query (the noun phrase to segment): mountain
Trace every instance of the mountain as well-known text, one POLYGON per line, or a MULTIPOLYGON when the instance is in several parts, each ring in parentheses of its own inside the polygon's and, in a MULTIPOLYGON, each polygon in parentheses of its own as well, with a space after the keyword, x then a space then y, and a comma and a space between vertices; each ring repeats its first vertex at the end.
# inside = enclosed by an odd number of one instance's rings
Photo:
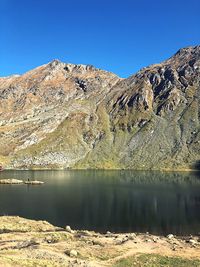
POLYGON ((20 76, 16 75, 0 78, 0 162, 7 168, 68 168, 159 169, 199 169, 200 155, 200 46, 182 48, 169 59, 159 64, 148 66, 126 79, 120 78, 113 73, 101 70, 89 65, 81 65, 67 64, 56 60, 28 72, 20 76))

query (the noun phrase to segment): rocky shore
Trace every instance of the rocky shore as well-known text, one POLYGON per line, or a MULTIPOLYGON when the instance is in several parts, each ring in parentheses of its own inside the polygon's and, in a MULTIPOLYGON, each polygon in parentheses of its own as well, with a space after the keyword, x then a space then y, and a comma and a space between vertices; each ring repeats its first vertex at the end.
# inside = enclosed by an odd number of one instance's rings
POLYGON ((129 233, 117 234, 108 232, 103 234, 85 230, 72 230, 70 226, 63 228, 54 226, 45 221, 36 221, 14 216, 0 216, 0 266, 84 266, 92 267, 115 266, 119 267, 128 266, 183 266, 187 267, 194 266, 200 266, 200 238, 197 236, 178 237, 171 234, 165 237, 152 235, 149 233, 144 234, 136 233, 129 233))

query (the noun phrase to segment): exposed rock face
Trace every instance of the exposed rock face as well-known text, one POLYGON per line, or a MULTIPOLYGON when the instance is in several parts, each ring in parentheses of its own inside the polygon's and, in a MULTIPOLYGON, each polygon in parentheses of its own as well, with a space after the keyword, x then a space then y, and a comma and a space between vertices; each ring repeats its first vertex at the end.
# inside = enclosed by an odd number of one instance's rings
POLYGON ((8 168, 123 168, 146 169, 177 169, 196 168, 200 159, 200 129, 199 125, 200 115, 200 46, 180 49, 174 56, 160 64, 155 64, 143 69, 134 75, 126 79, 121 79, 112 73, 97 69, 89 65, 80 65, 66 64, 56 60, 28 72, 21 76, 15 76, 0 78, 0 160, 8 168))

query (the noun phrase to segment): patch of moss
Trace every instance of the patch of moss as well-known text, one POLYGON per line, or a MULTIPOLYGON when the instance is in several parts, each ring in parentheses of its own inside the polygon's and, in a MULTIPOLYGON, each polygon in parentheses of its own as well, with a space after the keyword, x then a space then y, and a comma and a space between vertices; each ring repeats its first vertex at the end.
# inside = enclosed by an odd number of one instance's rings
POLYGON ((138 255, 131 257, 126 258, 120 260, 113 265, 113 267, 131 267, 135 266, 140 267, 199 267, 200 265, 200 260, 196 259, 186 259, 178 257, 173 257, 163 256, 155 254, 140 254, 142 255, 138 255))

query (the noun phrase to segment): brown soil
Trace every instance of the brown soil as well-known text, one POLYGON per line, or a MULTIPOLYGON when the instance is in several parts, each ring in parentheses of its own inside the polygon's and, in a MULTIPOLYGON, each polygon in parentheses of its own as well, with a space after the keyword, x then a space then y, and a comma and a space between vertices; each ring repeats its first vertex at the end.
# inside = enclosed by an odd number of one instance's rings
POLYGON ((150 254, 159 254, 157 255, 180 257, 190 259, 200 259, 200 243, 198 237, 174 237, 170 238, 161 236, 156 236, 149 234, 137 234, 133 233, 123 234, 115 234, 111 233, 101 234, 89 231, 80 231, 66 230, 62 228, 56 227, 44 221, 38 221, 30 220, 18 217, 2 216, 0 219, 0 266, 89 266, 93 267, 102 266, 114 266, 118 260, 141 253, 150 254), (77 251, 77 256, 70 255, 71 250, 77 251))

